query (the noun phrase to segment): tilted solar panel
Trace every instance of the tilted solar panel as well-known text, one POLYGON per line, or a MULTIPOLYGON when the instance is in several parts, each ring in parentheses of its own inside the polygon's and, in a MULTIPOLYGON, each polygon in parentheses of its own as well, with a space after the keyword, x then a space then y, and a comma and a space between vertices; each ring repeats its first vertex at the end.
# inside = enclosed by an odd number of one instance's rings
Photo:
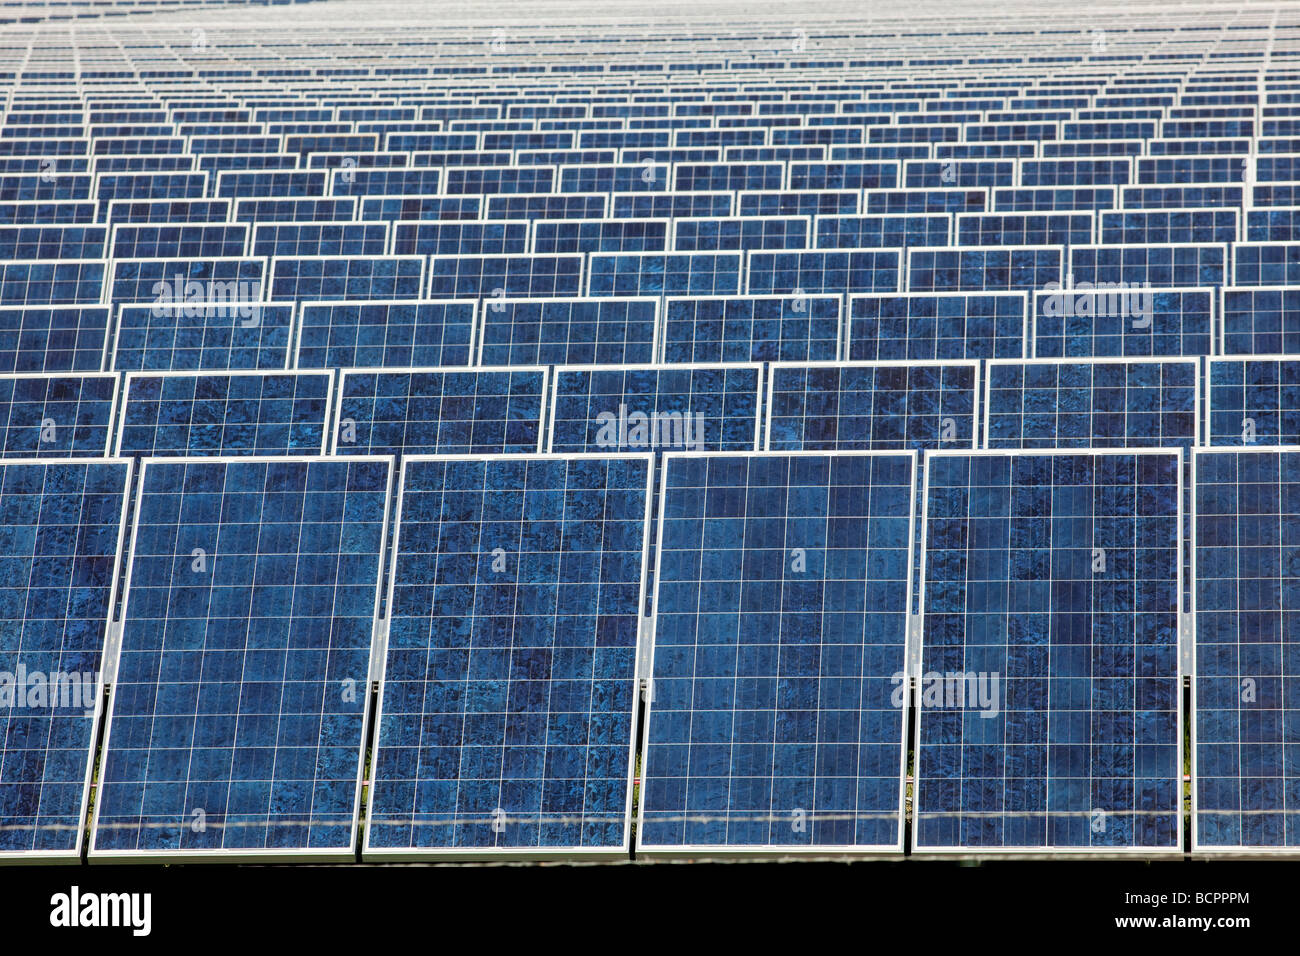
POLYGON ((918 853, 1026 851, 1141 853, 1182 850, 1178 639, 1181 586, 1181 476, 1178 452, 930 452, 926 475, 922 604, 923 633, 917 729, 914 845, 918 853))
POLYGON ((1033 297, 1032 338, 1035 358, 1135 357, 1146 356, 1200 356, 1215 351, 1215 290, 1208 288, 1138 288, 1094 290, 1068 287, 1062 290, 1036 292, 1033 297))
POLYGON ((463 366, 471 363, 474 354, 476 302, 469 300, 420 300, 378 300, 355 302, 305 302, 301 304, 294 367, 303 368, 463 366))
POLYGON ((947 360, 1025 357, 1027 345, 1026 320, 1027 296, 1026 292, 980 293, 948 292, 908 293, 850 296, 846 357, 852 361, 947 360))
POLYGON ((761 367, 758 363, 700 364, 556 367, 554 398, 548 421, 548 450, 554 453, 666 452, 674 450, 753 451, 759 448, 759 417, 763 399, 759 390, 761 367))
POLYGON ((658 320, 658 300, 652 296, 584 299, 495 299, 483 303, 481 311, 482 338, 478 358, 480 366, 587 364, 645 364, 655 361, 658 320))
POLYGON ((131 464, 123 460, 39 462, 0 461, 0 506, 5 526, 0 538, 0 667, 8 677, 0 692, 6 703, 0 774, 0 858, 61 858, 75 860, 80 856, 106 662, 102 659, 113 605, 131 464))
POLYGON ((605 856, 628 851, 639 626, 652 472, 649 456, 568 456, 408 458, 403 462, 385 663, 366 832, 365 857, 496 858, 605 856))
POLYGON ((1193 359, 1100 359, 1087 360, 991 360, 985 365, 985 448, 1050 448, 1185 447, 1197 444, 1199 415, 1198 362, 1193 359))
POLYGON ((23 372, 79 372, 98 371, 103 369, 111 308, 98 306, 2 306, 0 310, 0 373, 23 372))
POLYGON ((115 452, 122 457, 304 454, 319 455, 326 450, 333 372, 235 373, 171 373, 127 372, 123 389, 123 409, 115 452))
POLYGON ((670 363, 688 362, 832 361, 841 357, 840 300, 837 296, 797 296, 667 297, 664 304, 662 361, 670 363))
POLYGON ((227 302, 178 302, 120 306, 110 367, 114 371, 248 370, 283 369, 288 365, 290 329, 294 307, 292 303, 235 303, 227 302))
POLYGON ((93 824, 92 857, 351 859, 355 848, 371 658, 392 465, 391 459, 243 459, 147 460, 141 472, 124 606, 121 647, 93 824))
POLYGON ((976 447, 979 363, 974 361, 922 362, 911 360, 902 362, 794 364, 774 363, 769 370, 765 449, 772 451, 896 450, 976 447))
POLYGON ((55 373, 0 374, 0 456, 7 458, 53 458, 102 457, 108 454, 113 429, 117 395, 117 376, 110 373, 71 375, 55 373))
POLYGON ((750 454, 673 453, 666 455, 659 542, 654 657, 646 719, 637 848, 646 854, 775 853, 807 852, 902 853, 905 703, 897 689, 902 679, 910 586, 915 452, 764 453, 750 454))
POLYGON ((480 367, 469 369, 424 369, 342 370, 334 432, 334 452, 343 455, 477 454, 523 454, 542 450, 542 421, 549 398, 547 368, 522 368, 480 367))

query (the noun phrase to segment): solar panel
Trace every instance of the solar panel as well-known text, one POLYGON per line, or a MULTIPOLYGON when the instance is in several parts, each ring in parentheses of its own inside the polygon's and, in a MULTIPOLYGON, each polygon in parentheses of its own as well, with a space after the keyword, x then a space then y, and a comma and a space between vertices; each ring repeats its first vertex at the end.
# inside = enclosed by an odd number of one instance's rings
POLYGON ((902 362, 791 364, 774 362, 769 371, 765 448, 772 451, 826 451, 932 449, 942 447, 975 448, 979 363, 975 361, 923 362, 912 360, 902 362))
POLYGON ((107 455, 113 428, 118 377, 110 373, 71 375, 55 373, 24 373, 0 376, 0 456, 7 458, 56 458, 101 457, 107 455))
POLYGON ((390 601, 391 608, 364 852, 366 857, 495 858, 581 857, 626 854, 629 843, 634 720, 637 706, 637 653, 651 475, 649 456, 408 457, 403 463, 390 601))
MULTIPOLYGON (((965 246, 1050 245, 1067 245, 1075 243, 1091 243, 1093 238, 1093 214, 1089 212, 1061 212, 1057 213, 961 213, 956 216, 957 244, 965 246)), ((943 242, 919 242, 914 245, 937 246, 947 244, 943 242)))
POLYGON ((1208 444, 1217 446, 1288 445, 1300 444, 1300 361, 1280 356, 1252 355, 1247 358, 1210 358, 1207 372, 1207 413, 1208 444))
POLYGON ((115 371, 149 370, 153 371, 282 369, 287 366, 290 329, 294 308, 292 304, 209 302, 173 302, 148 305, 122 305, 119 312, 110 368, 115 371))
POLYGON ((429 258, 430 282, 428 296, 435 298, 484 297, 576 296, 582 293, 584 255, 544 255, 491 256, 453 255, 429 258))
POLYGON ((704 362, 818 361, 838 359, 840 350, 840 302, 838 297, 798 295, 791 297, 738 296, 709 298, 697 297, 666 297, 664 307, 663 362, 704 362))
POLYGON ((740 293, 742 255, 737 253, 624 253, 620 254, 591 254, 588 264, 588 296, 700 295, 724 295, 740 293))
POLYGON ((1192 743, 1192 849, 1202 851, 1288 848, 1299 842, 1293 805, 1294 771, 1286 756, 1292 737, 1293 709, 1286 693, 1293 638, 1287 623, 1296 608, 1288 570, 1295 562, 1296 497, 1294 483, 1300 467, 1294 448, 1261 449, 1196 449, 1193 453, 1193 607, 1195 626, 1195 675, 1191 685, 1194 720, 1192 743))
POLYGON ((1300 327, 1295 323, 1300 317, 1300 290, 1292 290, 1284 286, 1242 288, 1224 287, 1222 306, 1223 355, 1263 354, 1300 354, 1300 327))
POLYGON ((606 219, 580 220, 576 219, 554 220, 534 219, 531 251, 535 253, 570 253, 664 251, 668 248, 669 221, 646 219, 606 219))
POLYGON ((426 259, 420 256, 391 256, 361 257, 339 256, 308 256, 304 257, 278 257, 270 260, 270 299, 280 301, 406 299, 422 298, 423 293, 426 259))
MULTIPOLYGON (((151 303, 164 306, 193 302, 230 301, 246 308, 262 300, 265 287, 266 260, 259 258, 203 257, 167 259, 150 258, 114 260, 106 291, 110 303, 151 303)), ((286 297, 277 295, 272 297, 283 301, 286 297)))
POLYGON ((62 260, 58 261, 11 261, 0 263, 0 306, 36 306, 94 304, 100 303, 104 287, 106 264, 105 260, 62 260))
POLYGON ((392 463, 389 459, 245 459, 147 460, 142 467, 122 620, 121 647, 94 816, 90 856, 100 858, 351 859, 355 848, 371 656, 392 463))
POLYGON ((98 371, 103 368, 110 312, 110 308, 97 306, 50 307, 34 306, 2 306, 0 310, 0 373, 19 372, 77 372, 98 371))
POLYGON ((394 226, 393 252, 399 255, 490 255, 524 254, 529 251, 528 220, 495 220, 478 222, 454 220, 450 221, 398 221, 394 226))
POLYGON ((457 366, 470 364, 474 347, 476 302, 463 300, 388 300, 356 302, 306 302, 302 304, 294 364, 296 368, 401 367, 457 366))
POLYGON ((287 256, 348 256, 359 257, 384 255, 388 250, 388 224, 384 222, 334 222, 276 223, 257 223, 252 230, 251 254, 264 257, 287 256))
POLYGON ((1031 360, 991 360, 985 365, 985 448, 1057 448, 1174 447, 1189 446, 1197 443, 1199 415, 1198 362, 1193 359, 1152 358, 1143 360, 1105 358, 1086 361, 1031 360))
POLYGON ((342 370, 334 433, 336 454, 354 455, 463 454, 520 454, 542 450, 542 421, 549 398, 547 368, 482 367, 470 369, 424 369, 342 370))
POLYGON ((1032 335, 1035 357, 1047 358, 1060 357, 1080 358, 1097 357, 1182 356, 1207 355, 1214 351, 1215 291, 1208 288, 1107 289, 1102 291, 1067 286, 1064 290, 1038 292, 1034 296, 1032 335))
POLYGON ((1247 243, 1235 243, 1232 249, 1232 281, 1234 285, 1244 286, 1255 285, 1300 285, 1300 243, 1247 243))
POLYGON ((637 839, 637 853, 690 855, 717 853, 901 853, 906 714, 900 693, 911 576, 912 502, 916 458, 912 452, 763 453, 671 453, 665 456, 651 691, 648 698, 637 839))
POLYGON ((1181 730, 1177 642, 1181 591, 1181 479, 1178 452, 1058 452, 930 452, 926 472, 922 602, 923 631, 916 744, 914 847, 918 853, 1026 851, 1149 853, 1181 850, 1181 730))
POLYGON ((1077 288, 1091 282, 1095 288, 1105 283, 1125 283, 1129 286, 1151 285, 1160 287, 1183 286, 1216 287, 1225 285, 1228 265, 1227 246, 1223 244, 1171 244, 1157 245, 1120 245, 1072 246, 1069 251, 1069 274, 1077 288))
POLYGON ((1040 289, 1061 282, 1063 248, 1054 246, 1034 247, 1017 247, 914 248, 907 250, 907 289, 914 292, 933 291, 1026 291, 1040 289))
POLYGON ((657 349, 658 300, 652 297, 583 299, 497 298, 483 304, 481 315, 482 337, 477 364, 484 366, 587 364, 645 364, 653 362, 657 349))
POLYGON ((951 216, 944 214, 921 215, 831 216, 816 216, 814 224, 816 248, 823 249, 902 248, 910 246, 939 246, 948 244, 951 230, 951 216))
POLYGON ((320 454, 325 451, 333 373, 288 372, 279 374, 247 372, 202 374, 127 372, 123 388, 123 410, 115 453, 124 457, 226 455, 320 454))
POLYGON ((1027 340, 1026 326, 1027 292, 985 293, 931 292, 849 296, 847 357, 854 361, 938 360, 1004 358, 1020 358, 1026 356, 1027 340))
POLYGON ((749 451, 759 449, 760 384, 761 366, 757 363, 693 364, 626 366, 561 366, 556 368, 553 405, 548 420, 548 450, 557 453, 662 452, 672 450, 749 451))
POLYGON ((1107 210, 1099 212, 1099 240, 1106 244, 1160 244, 1221 243, 1236 242, 1239 237, 1239 223, 1240 211, 1236 209, 1214 208, 1194 210, 1157 209, 1153 210, 1107 210))
POLYGON ((6 528, 0 538, 0 562, 5 570, 0 595, 0 666, 6 674, 3 760, 0 764, 0 858, 79 859, 93 754, 99 724, 104 648, 112 606, 131 463, 118 461, 0 461, 0 507, 6 528))
POLYGON ((810 223, 808 217, 720 217, 716 218, 678 218, 673 220, 671 247, 674 251, 683 252, 762 249, 804 249, 810 245, 810 223))
POLYGON ((772 252, 754 251, 747 253, 746 276, 746 292, 752 295, 812 295, 898 291, 902 285, 903 251, 899 249, 844 251, 817 250, 772 252))
POLYGON ((0 227, 0 256, 6 259, 50 259, 73 258, 95 259, 104 257, 107 229, 103 226, 73 225, 15 225, 0 227))

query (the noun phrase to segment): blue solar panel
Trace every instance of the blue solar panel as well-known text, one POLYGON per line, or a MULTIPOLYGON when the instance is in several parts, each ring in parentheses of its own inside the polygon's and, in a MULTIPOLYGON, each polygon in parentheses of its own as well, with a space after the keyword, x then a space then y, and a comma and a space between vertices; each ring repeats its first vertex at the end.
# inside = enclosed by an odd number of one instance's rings
POLYGON ((165 306, 191 302, 231 301, 244 307, 262 301, 267 262, 259 258, 180 258, 175 259, 148 259, 114 260, 108 290, 111 303, 151 303, 165 306))
POLYGON ((1223 244, 1165 244, 1126 246, 1072 246, 1069 251, 1069 273, 1077 287, 1089 282, 1096 286, 1103 283, 1125 283, 1129 285, 1216 287, 1225 285, 1227 269, 1227 247, 1223 244))
POLYGON ((1099 242, 1106 244, 1156 244, 1221 243, 1238 241, 1240 210, 1220 208, 1219 209, 1179 210, 1167 209, 1102 211, 1100 215, 1099 242))
POLYGON ((1229 355, 1268 354, 1300 354, 1300 290, 1279 287, 1223 288, 1223 353, 1229 355))
POLYGON ((400 255, 491 255, 524 254, 529 251, 527 220, 496 220, 476 222, 453 220, 449 221, 398 221, 394 227, 394 253, 400 255))
POLYGON ((78 258, 95 259, 104 257, 107 231, 104 226, 70 225, 16 225, 12 226, 0 226, 0 257, 7 259, 71 259, 78 258))
POLYGON ((740 293, 741 253, 625 253, 621 254, 594 254, 589 257, 588 294, 594 296, 679 295, 724 295, 740 293))
POLYGON ((833 296, 795 296, 791 297, 670 297, 665 300, 663 358, 665 362, 704 362, 819 361, 838 359, 840 354, 840 300, 833 296))
POLYGON ((475 303, 471 301, 378 301, 329 303, 306 303, 302 304, 295 367, 302 368, 382 367, 421 367, 471 364, 473 349, 475 303))
MULTIPOLYGON (((863 193, 862 212, 868 215, 893 214, 919 214, 979 212, 989 208, 989 192, 986 188, 953 189, 907 189, 867 190, 863 193)), ((832 214, 828 211, 819 211, 823 214, 832 214)))
POLYGON ((642 772, 638 851, 673 853, 712 848, 729 850, 901 852, 905 709, 896 690, 901 679, 909 597, 914 453, 672 454, 665 457, 653 671, 642 772))
POLYGON ((974 455, 939 451, 928 458, 922 594, 923 639, 916 752, 915 845, 918 851, 1030 848, 1064 850, 1181 849, 1181 741, 1177 639, 1180 603, 1180 467, 1177 453, 994 452, 974 455))
MULTIPOLYGON (((957 244, 964 246, 1048 245, 1064 245, 1092 242, 1093 216, 1091 212, 1059 212, 1055 213, 1022 213, 958 214, 956 221, 957 244)), ((914 245, 944 246, 944 242, 918 243, 914 245)))
POLYGON ((403 469, 387 649, 366 834, 366 856, 401 855, 530 856, 624 854, 628 848, 638 639, 651 473, 649 457, 539 456, 513 459, 406 459, 403 469))
POLYGON ((110 374, 67 375, 57 374, 0 375, 0 456, 7 458, 47 458, 98 457, 108 454, 117 392, 117 376, 110 374))
POLYGON ((1057 448, 1178 447, 1196 444, 1199 405, 1198 364, 1194 359, 1152 359, 1148 360, 1103 359, 1090 361, 991 361, 986 365, 985 448, 1057 448))
POLYGON ((223 303, 173 303, 165 305, 125 305, 120 308, 111 368, 116 371, 151 370, 156 371, 266 369, 281 369, 287 367, 290 331, 293 309, 291 304, 248 303, 243 305, 223 303))
POLYGON ((429 261, 431 279, 429 296, 435 298, 481 297, 577 296, 582 293, 583 255, 464 256, 434 256, 429 261))
POLYGON ((319 454, 324 452, 333 373, 220 373, 192 374, 139 372, 126 374, 117 454, 124 456, 141 456, 319 454))
POLYGON ((902 251, 897 249, 852 251, 805 251, 769 252, 753 251, 748 254, 746 270, 746 291, 752 295, 812 295, 898 291, 901 287, 902 251))
POLYGON ((678 218, 672 224, 672 249, 681 252, 761 249, 804 249, 810 245, 810 224, 807 217, 727 217, 723 218, 678 218))
POLYGON ((907 251, 907 288, 912 291, 1026 291, 1040 289, 1061 281, 1063 250, 1059 247, 1048 247, 916 248, 907 251))
POLYGON ((358 300, 402 298, 417 299, 423 295, 425 259, 419 256, 351 257, 325 257, 277 258, 270 260, 270 298, 277 301, 358 300))
POLYGON ((542 450, 542 418, 549 397, 546 368, 504 368, 379 370, 345 370, 341 375, 340 396, 334 432, 336 453, 365 455, 450 454, 520 454, 542 450))
POLYGON ((1300 243, 1238 243, 1233 246, 1233 284, 1241 286, 1258 285, 1300 285, 1300 243))
POLYGON ((757 451, 759 416, 763 402, 759 391, 760 365, 756 364, 689 364, 654 366, 584 367, 557 367, 554 403, 549 418, 549 451, 561 453, 603 453, 684 450, 721 451, 757 451))
POLYGON ((264 257, 285 256, 383 256, 388 250, 388 225, 384 222, 339 222, 275 223, 257 223, 253 230, 251 254, 264 257))
POLYGON ((142 469, 123 618, 122 644, 95 814, 92 855, 351 857, 355 845, 372 636, 377 603, 391 460, 259 460, 147 461, 142 469))
MULTIPOLYGON (((800 216, 823 215, 853 215, 859 212, 860 190, 805 190, 782 192, 739 192, 736 215, 745 216, 800 216)), ((718 215, 727 215, 731 210, 725 210, 718 215)))
POLYGON ((1208 444, 1220 446, 1279 445, 1300 445, 1300 359, 1271 358, 1264 355, 1238 359, 1210 359, 1208 365, 1208 407, 1207 412, 1208 444))
POLYGON ((978 365, 975 361, 931 364, 909 361, 894 363, 794 365, 773 363, 769 373, 766 450, 782 451, 896 450, 975 447, 978 365))
POLYGON ((824 249, 904 248, 910 246, 940 246, 948 244, 951 227, 951 217, 945 214, 927 214, 923 215, 830 216, 817 216, 815 222, 815 247, 824 249))
POLYGON ((909 293, 851 296, 847 359, 873 361, 1020 358, 1025 357, 1027 297, 1025 292, 997 293, 909 293))
POLYGON ((992 209, 1005 212, 1051 212, 1082 211, 1112 208, 1115 204, 1116 187, 1108 186, 1048 186, 997 188, 992 190, 993 200, 992 209))
POLYGON ((646 364, 654 361, 658 320, 657 299, 641 298, 560 300, 534 299, 497 299, 483 304, 481 320, 483 331, 478 364, 483 365, 646 364))
POLYGON ((111 246, 112 258, 177 258, 238 257, 245 255, 249 229, 247 224, 204 223, 144 224, 118 223, 113 229, 111 246))
POLYGON ((1193 457, 1193 545, 1195 636, 1193 791, 1193 848, 1200 850, 1293 847, 1300 844, 1300 829, 1295 812, 1296 771, 1287 755, 1294 744, 1295 709, 1289 695, 1289 663, 1294 657, 1294 630, 1288 626, 1298 608, 1290 570, 1296 561, 1299 454, 1294 449, 1232 450, 1197 449, 1193 457))
POLYGON ((110 312, 108 307, 0 307, 0 373, 19 372, 76 372, 97 371, 103 368, 110 312))
POLYGON ((26 306, 96 304, 101 301, 107 264, 104 260, 66 260, 62 261, 13 261, 0 263, 0 306, 26 306))
POLYGON ((76 860, 82 844, 83 821, 97 729, 107 623, 111 614, 130 463, 119 461, 38 463, 0 462, 0 510, 5 528, 0 537, 0 564, 4 569, 0 593, 0 669, 6 673, 3 761, 0 772, 0 856, 59 856, 76 860), (42 680, 49 690, 32 693, 42 680))
POLYGON ((1037 293, 1034 297, 1033 338, 1035 358, 1060 358, 1168 356, 1200 356, 1214 352, 1214 289, 1137 289, 1096 291, 1069 287, 1064 290, 1037 293))

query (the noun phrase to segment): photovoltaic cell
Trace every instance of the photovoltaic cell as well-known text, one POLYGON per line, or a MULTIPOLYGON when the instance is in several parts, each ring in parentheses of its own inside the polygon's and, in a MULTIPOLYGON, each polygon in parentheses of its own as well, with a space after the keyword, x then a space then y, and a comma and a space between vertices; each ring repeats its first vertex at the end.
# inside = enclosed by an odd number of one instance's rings
POLYGON ((1194 850, 1284 849, 1300 845, 1300 830, 1296 814, 1296 770, 1286 755, 1295 741, 1295 708, 1287 693, 1294 651, 1294 633, 1287 623, 1299 609, 1289 569, 1295 566, 1298 522, 1296 476, 1300 474, 1300 453, 1292 449, 1197 449, 1193 455, 1193 600, 1195 627, 1195 669, 1192 696, 1195 719, 1192 760, 1194 850))
POLYGON ((392 460, 240 460, 146 461, 141 476, 123 616, 122 644, 94 820, 92 856, 351 858, 355 844, 373 635, 392 460), (193 827, 199 810, 206 825, 193 827))
POLYGON ((295 367, 304 368, 461 366, 470 364, 473 354, 475 301, 390 300, 379 301, 324 303, 302 303, 295 367))
POLYGON ((589 259, 588 294, 594 296, 695 295, 724 295, 740 293, 741 253, 625 253, 621 254, 592 254, 589 259))
POLYGON ((505 368, 377 370, 346 370, 342 373, 335 436, 336 453, 352 455, 463 454, 519 454, 540 451, 542 443, 542 417, 549 397, 546 368, 505 368))
POLYGON ((250 303, 173 303, 163 305, 124 305, 120 308, 111 368, 116 371, 248 370, 281 369, 287 367, 290 327, 294 308, 292 304, 250 303))
POLYGON ((902 250, 893 249, 850 251, 818 251, 749 252, 746 270, 746 291, 752 295, 814 295, 897 291, 901 288, 902 250))
POLYGON ((1184 447, 1196 444, 1199 405, 1197 362, 1191 359, 1103 359, 1090 361, 991 361, 986 365, 985 444, 987 448, 1053 448, 1184 447))
POLYGON ((322 454, 325 444, 333 373, 209 373, 198 375, 179 373, 144 373, 127 373, 116 453, 125 457, 227 455, 322 454))
POLYGON ((668 297, 665 301, 663 360, 669 362, 833 361, 839 358, 840 338, 840 299, 834 296, 756 297, 668 297))
POLYGON ((922 601, 923 639, 916 749, 915 846, 919 852, 1024 850, 1147 852, 1181 849, 1181 742, 1177 640, 1180 604, 1180 466, 1177 452, 1039 452, 930 453, 926 478, 922 601))
POLYGON ((557 367, 554 403, 549 418, 549 451, 560 453, 664 452, 672 450, 757 451, 761 396, 759 392, 761 365, 740 363, 605 367, 557 367))
POLYGON ((1034 294, 1033 340, 1035 357, 1052 358, 1198 356, 1214 352, 1214 290, 1165 288, 1094 291, 1069 287, 1063 290, 1034 294))
POLYGON ((646 364, 654 361, 658 317, 657 298, 636 298, 561 300, 535 299, 494 299, 483 304, 481 316, 483 332, 478 364, 485 366, 588 364, 646 364))
POLYGON ((914 453, 762 453, 754 454, 668 454, 665 461, 651 702, 647 711, 637 850, 652 853, 748 852, 901 852, 905 709, 895 690, 902 678, 909 594, 914 453))
POLYGON ((0 375, 0 456, 7 458, 54 458, 101 457, 108 454, 117 392, 117 377, 109 373, 75 375, 57 374, 0 375))
POLYGON ((937 291, 1026 291, 1039 289, 1061 281, 1063 250, 1059 247, 1019 247, 1013 248, 967 247, 963 248, 914 248, 907 251, 907 288, 912 292, 937 291))
POLYGON ((1300 445, 1300 360, 1265 356, 1236 359, 1210 359, 1208 365, 1208 444, 1218 446, 1281 445, 1300 445))
POLYGON ((366 857, 410 855, 485 857, 591 856, 626 852, 629 844, 633 729, 637 705, 637 651, 651 473, 649 457, 531 456, 516 458, 411 458, 404 461, 391 592, 391 612, 367 825, 366 857))
POLYGON ((1271 287, 1237 288, 1224 287, 1222 301, 1223 355, 1272 354, 1300 354, 1300 290, 1275 285, 1271 287))
POLYGON ((1023 292, 985 293, 909 293, 851 296, 847 356, 851 361, 946 360, 1002 358, 1021 358, 1025 356, 1027 295, 1023 292))
POLYGON ((926 363, 911 361, 895 363, 825 364, 772 364, 769 375, 766 450, 777 451, 895 450, 975 447, 978 362, 926 363))
POLYGON ((96 739, 107 623, 112 611, 130 463, 116 460, 84 461, 0 462, 0 506, 4 527, 0 537, 0 668, 16 679, 18 674, 67 675, 65 688, 43 702, 33 699, 26 684, 10 685, 7 694, 26 694, 25 706, 5 705, 0 775, 0 857, 63 857, 75 860, 80 853, 92 755, 96 739))

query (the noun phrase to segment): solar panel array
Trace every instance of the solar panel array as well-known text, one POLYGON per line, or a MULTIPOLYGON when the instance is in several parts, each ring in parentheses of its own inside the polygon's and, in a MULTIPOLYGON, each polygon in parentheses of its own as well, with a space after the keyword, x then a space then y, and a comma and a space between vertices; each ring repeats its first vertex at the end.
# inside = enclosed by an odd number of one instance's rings
POLYGON ((924 856, 1242 854, 1300 850, 1300 725, 1289 702, 1300 519, 1300 14, 1283 5, 1073 3, 1046 22, 1030 5, 923 2, 921 18, 834 1, 803 17, 736 2, 592 19, 557 1, 437 12, 397 0, 180 9, 136 0, 0 11, 0 859, 381 861, 826 855, 924 856))

